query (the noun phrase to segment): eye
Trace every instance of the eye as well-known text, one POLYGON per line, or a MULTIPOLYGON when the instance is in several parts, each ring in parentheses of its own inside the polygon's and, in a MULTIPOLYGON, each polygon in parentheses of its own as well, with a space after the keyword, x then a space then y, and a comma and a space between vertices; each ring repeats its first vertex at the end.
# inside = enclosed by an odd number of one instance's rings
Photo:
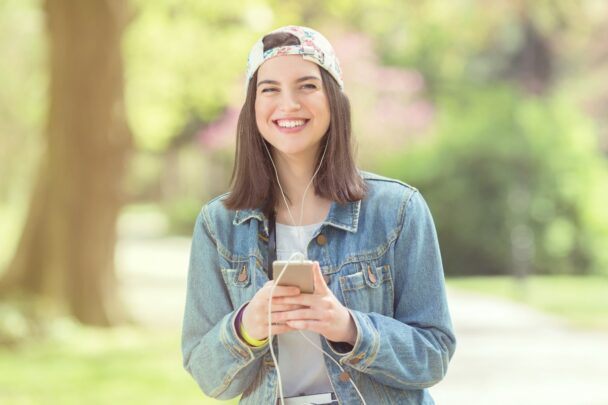
POLYGON ((263 93, 269 93, 278 91, 278 89, 274 87, 264 87, 266 88, 262 88, 260 92, 263 93))
POLYGON ((312 83, 306 83, 301 86, 302 89, 310 90, 314 90, 318 88, 316 84, 312 83))

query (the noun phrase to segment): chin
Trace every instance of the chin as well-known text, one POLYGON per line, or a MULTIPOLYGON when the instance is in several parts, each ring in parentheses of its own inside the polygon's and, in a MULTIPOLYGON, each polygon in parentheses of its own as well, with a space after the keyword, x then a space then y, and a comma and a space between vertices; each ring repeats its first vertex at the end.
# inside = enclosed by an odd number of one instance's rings
POLYGON ((276 147, 274 148, 282 154, 292 156, 297 156, 306 155, 311 153, 311 148, 309 147, 295 146, 283 146, 276 147))

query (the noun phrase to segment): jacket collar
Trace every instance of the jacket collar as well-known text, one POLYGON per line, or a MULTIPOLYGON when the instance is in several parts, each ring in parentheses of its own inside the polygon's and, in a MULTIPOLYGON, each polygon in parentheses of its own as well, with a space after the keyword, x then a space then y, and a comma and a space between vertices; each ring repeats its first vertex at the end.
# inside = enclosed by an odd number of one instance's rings
POLYGON ((266 218, 261 209, 255 208, 257 209, 249 209, 237 210, 235 216, 233 220, 233 225, 240 225, 245 222, 249 220, 254 218, 259 220, 261 222, 265 222, 266 218))
POLYGON ((361 200, 344 204, 339 204, 335 202, 332 202, 327 218, 325 219, 324 224, 332 226, 350 232, 355 233, 357 232, 359 216, 360 212, 361 200))
MULTIPOLYGON (((357 232, 361 201, 357 201, 344 204, 339 204, 335 202, 332 202, 329 213, 322 224, 332 226, 353 233, 357 232)), ((254 209, 249 209, 237 210, 233 221, 233 225, 240 225, 251 219, 256 219, 264 224, 265 228, 267 225, 267 219, 260 208, 256 208, 254 209)))

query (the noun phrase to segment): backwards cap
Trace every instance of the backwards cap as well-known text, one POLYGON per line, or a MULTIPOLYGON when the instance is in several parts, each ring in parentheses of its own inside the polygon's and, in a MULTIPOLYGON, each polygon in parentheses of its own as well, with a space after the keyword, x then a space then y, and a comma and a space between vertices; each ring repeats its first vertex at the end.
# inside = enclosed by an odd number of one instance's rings
POLYGON ((296 26, 284 26, 265 35, 256 42, 250 52, 248 59, 246 85, 247 85, 259 67, 267 60, 276 56, 291 55, 301 55, 304 59, 315 63, 326 70, 337 82, 342 90, 344 87, 341 71, 337 57, 330 43, 322 34, 308 27, 296 26), (275 33, 288 33, 293 35, 299 39, 300 45, 291 45, 278 47, 270 49, 264 52, 263 37, 275 33))

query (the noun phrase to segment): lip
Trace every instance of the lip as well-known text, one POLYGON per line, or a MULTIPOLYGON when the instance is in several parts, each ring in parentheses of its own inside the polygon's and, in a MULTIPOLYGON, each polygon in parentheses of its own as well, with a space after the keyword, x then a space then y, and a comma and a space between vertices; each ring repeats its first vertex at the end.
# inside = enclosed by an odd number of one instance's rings
POLYGON ((300 131, 307 127, 307 126, 310 121, 310 119, 305 118, 285 117, 287 118, 283 118, 273 119, 272 122, 277 130, 283 133, 295 133, 300 131), (278 120, 287 120, 294 121, 301 120, 305 121, 304 125, 296 127, 290 128, 282 127, 278 125, 278 120))

